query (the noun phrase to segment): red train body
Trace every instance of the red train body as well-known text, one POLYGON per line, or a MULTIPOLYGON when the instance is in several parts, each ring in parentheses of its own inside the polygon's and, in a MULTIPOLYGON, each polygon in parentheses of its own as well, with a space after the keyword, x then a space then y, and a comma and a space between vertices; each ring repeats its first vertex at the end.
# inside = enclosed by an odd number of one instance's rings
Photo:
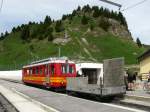
POLYGON ((59 88, 66 87, 66 77, 76 77, 76 72, 75 63, 66 59, 48 58, 50 59, 47 59, 31 63, 32 64, 23 67, 22 72, 22 81, 25 83, 40 85, 47 86, 45 87, 59 88))

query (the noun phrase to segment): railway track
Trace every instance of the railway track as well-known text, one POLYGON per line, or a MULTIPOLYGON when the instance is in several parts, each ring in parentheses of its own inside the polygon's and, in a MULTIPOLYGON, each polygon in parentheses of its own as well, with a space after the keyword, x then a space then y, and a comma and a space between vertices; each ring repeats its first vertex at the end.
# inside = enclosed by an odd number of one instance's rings
MULTIPOLYGON (((83 99, 84 99, 100 103, 105 103, 121 106, 128 107, 136 109, 144 110, 145 111, 149 111, 150 109, 150 107, 141 106, 139 105, 135 105, 127 103, 124 103, 120 101, 124 98, 123 97, 112 99, 114 100, 106 99, 100 99, 97 97, 91 96, 84 94, 81 95, 80 93, 80 95, 76 94, 71 94, 71 96, 76 97, 83 99)), ((22 85, 24 84, 20 81, 6 80, 4 81, 8 81, 14 83, 22 84, 22 85)), ((34 86, 40 88, 40 89, 44 89, 45 91, 45 89, 50 90, 49 88, 44 88, 40 86, 34 86)), ((56 93, 64 95, 67 93, 63 92, 58 92, 56 93)), ((52 92, 57 92, 53 90, 52 90, 52 92)), ((8 111, 7 111, 5 112, 10 112, 8 111)))

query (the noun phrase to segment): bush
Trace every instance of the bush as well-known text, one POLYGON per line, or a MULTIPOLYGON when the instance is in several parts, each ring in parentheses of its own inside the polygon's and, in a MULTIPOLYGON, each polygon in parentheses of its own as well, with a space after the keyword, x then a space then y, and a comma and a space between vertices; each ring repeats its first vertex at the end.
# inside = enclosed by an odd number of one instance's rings
POLYGON ((31 44, 29 47, 30 51, 33 51, 34 50, 34 46, 31 44))
POLYGON ((93 31, 94 29, 94 25, 92 23, 90 26, 90 30, 93 31))
POLYGON ((58 32, 64 31, 64 28, 61 21, 57 21, 55 27, 55 31, 58 32))
POLYGON ((30 30, 29 26, 24 26, 22 32, 21 31, 21 36, 22 40, 26 41, 30 41, 30 30))
POLYGON ((48 41, 53 41, 54 37, 52 33, 51 32, 48 36, 48 41))
POLYGON ((43 37, 42 35, 38 37, 39 40, 43 40, 44 39, 44 35, 43 37))
POLYGON ((84 15, 81 20, 81 23, 84 25, 88 24, 88 18, 84 15))
POLYGON ((98 16, 99 18, 100 14, 99 7, 96 6, 91 9, 94 10, 93 15, 93 17, 97 18, 98 16))

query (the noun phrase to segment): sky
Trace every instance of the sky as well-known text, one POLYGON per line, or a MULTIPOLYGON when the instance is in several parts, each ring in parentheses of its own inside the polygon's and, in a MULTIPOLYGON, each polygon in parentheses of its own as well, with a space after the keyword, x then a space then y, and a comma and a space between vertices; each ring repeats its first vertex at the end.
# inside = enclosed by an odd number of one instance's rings
MULTIPOLYGON (((28 23, 29 21, 33 21, 38 22, 43 21, 46 15, 52 16, 51 17, 51 18, 56 20, 61 18, 63 14, 67 14, 70 13, 79 6, 83 6, 87 4, 91 6, 95 5, 100 6, 102 6, 110 9, 111 10, 118 11, 118 7, 102 2, 98 0, 4 0, 2 10, 0 13, 0 33, 6 31, 6 30, 10 32, 12 28, 19 25, 28 23)), ((135 41, 137 37, 140 38, 141 42, 145 44, 149 44, 150 46, 150 0, 145 0, 145 2, 141 4, 127 10, 123 10, 139 2, 144 1, 142 0, 110 0, 116 2, 122 5, 121 11, 125 17, 127 21, 128 25, 128 27, 135 41)))

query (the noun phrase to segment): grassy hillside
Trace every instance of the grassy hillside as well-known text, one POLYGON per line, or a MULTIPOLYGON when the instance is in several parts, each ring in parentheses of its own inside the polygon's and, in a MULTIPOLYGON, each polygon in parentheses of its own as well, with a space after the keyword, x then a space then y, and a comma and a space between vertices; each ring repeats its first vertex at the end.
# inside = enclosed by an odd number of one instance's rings
MULTIPOLYGON (((125 64, 136 64, 137 62, 136 58, 145 51, 145 48, 139 48, 132 40, 128 38, 124 38, 117 34, 113 33, 112 26, 111 25, 106 29, 99 25, 99 21, 101 20, 102 16, 97 17, 93 17, 90 12, 85 12, 82 10, 78 10, 75 15, 71 16, 70 15, 61 21, 62 26, 60 31, 56 31, 56 25, 58 21, 47 24, 43 23, 30 23, 27 25, 20 26, 17 30, 17 28, 9 34, 6 35, 5 38, 0 41, 0 68, 3 69, 10 67, 16 67, 16 68, 20 67, 24 64, 26 64, 35 60, 56 56, 58 56, 58 48, 62 49, 61 50, 61 56, 66 56, 72 59, 91 60, 98 62, 100 62, 104 59, 116 57, 125 57, 125 64), (26 26, 28 26, 29 36, 22 39, 23 31, 26 26), (85 15, 88 19, 88 23, 84 24, 82 23, 83 15, 85 15), (54 42, 58 40, 61 42, 54 42), (68 42, 62 42, 66 40, 68 42), (52 32, 49 31, 52 29, 52 32)), ((122 25, 118 20, 115 25, 118 29, 122 28, 128 32, 126 24, 122 25), (120 24, 118 27, 118 23, 120 24)), ((116 21, 113 17, 111 19, 116 21)))

